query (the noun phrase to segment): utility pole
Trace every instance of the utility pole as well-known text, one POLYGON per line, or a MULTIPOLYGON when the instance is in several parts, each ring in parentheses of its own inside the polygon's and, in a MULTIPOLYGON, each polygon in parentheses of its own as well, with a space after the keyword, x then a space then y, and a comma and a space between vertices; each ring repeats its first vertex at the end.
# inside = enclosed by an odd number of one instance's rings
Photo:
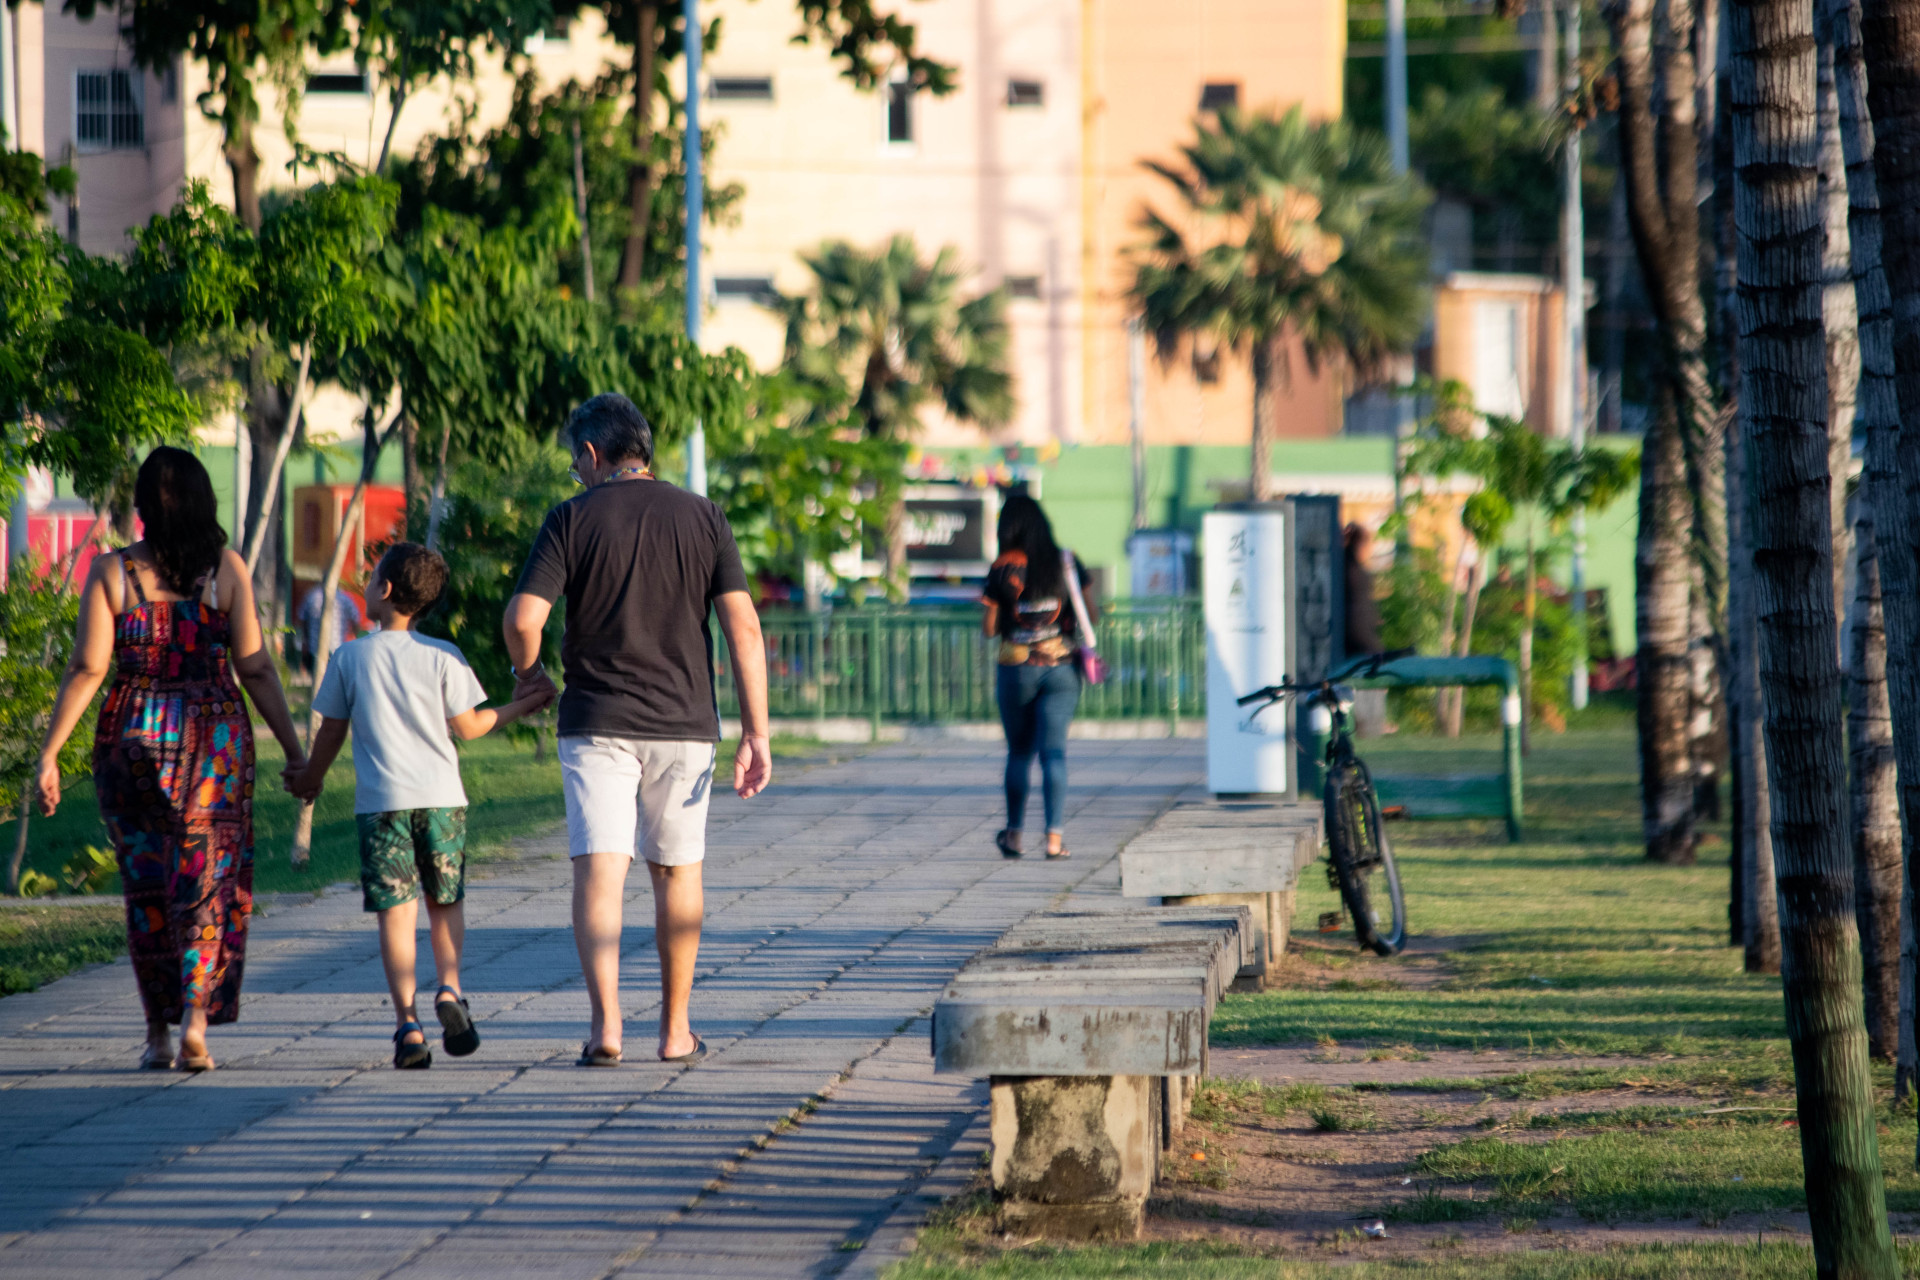
MULTIPOLYGON (((698 0, 683 0, 684 40, 686 67, 685 118, 683 145, 686 182, 685 228, 686 266, 686 330, 689 341, 697 348, 699 343, 703 295, 701 284, 701 235, 703 208, 702 147, 699 114, 702 31, 698 16, 698 0)), ((696 418, 687 444, 687 490, 705 497, 707 491, 706 445, 703 422, 696 418)))
POLYGON ((17 58, 15 50, 14 28, 17 6, 0 5, 0 126, 4 126, 6 139, 4 150, 21 150, 18 113, 19 109, 17 58))
MULTIPOLYGON (((1395 175, 1404 175, 1410 170, 1405 0, 1386 0, 1385 110, 1392 168, 1395 175)), ((1403 510, 1403 466, 1407 445, 1414 428, 1411 394, 1414 373, 1411 356, 1396 357, 1393 374, 1392 418, 1396 437, 1393 461, 1393 509, 1396 516, 1403 510)), ((1395 562, 1399 563, 1409 544, 1404 531, 1396 537, 1395 562)))
POLYGON ((1147 528, 1146 459, 1144 432, 1144 373, 1145 339, 1143 318, 1137 315, 1130 318, 1127 325, 1128 378, 1133 498, 1132 530, 1138 531, 1147 528))
MULTIPOLYGON (((1566 138, 1563 207, 1563 281, 1564 375, 1568 389, 1570 443, 1576 455, 1585 448, 1585 326, 1584 225, 1582 199, 1580 129, 1575 121, 1566 138)), ((1587 546, 1585 512, 1576 510, 1571 519, 1573 543, 1570 571, 1570 593, 1576 641, 1576 652, 1571 679, 1571 704, 1577 711, 1589 705, 1589 679, 1585 577, 1587 546)), ((1580 92, 1581 0, 1569 0, 1566 27, 1566 91, 1569 110, 1580 92)))

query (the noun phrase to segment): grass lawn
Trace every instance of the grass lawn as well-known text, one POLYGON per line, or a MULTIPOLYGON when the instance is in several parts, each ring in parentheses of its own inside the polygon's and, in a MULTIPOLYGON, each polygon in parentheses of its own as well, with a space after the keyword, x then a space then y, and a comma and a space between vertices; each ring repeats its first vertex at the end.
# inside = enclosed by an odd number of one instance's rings
MULTIPOLYGON (((1564 735, 1538 735, 1527 763, 1527 840, 1509 845, 1497 821, 1405 822, 1390 827, 1414 938, 1407 954, 1386 960, 1354 950, 1350 933, 1319 935, 1318 918, 1341 907, 1318 864, 1302 878, 1284 989, 1225 997, 1212 1025, 1215 1072, 1264 1071, 1273 1084, 1210 1080, 1149 1212, 1146 1242, 1070 1249, 997 1236, 985 1197, 955 1207, 892 1278, 1150 1276, 1176 1280, 1240 1277, 1540 1277, 1766 1277, 1810 1274, 1801 1163, 1779 978, 1746 975, 1728 938, 1725 828, 1711 828, 1696 867, 1653 866, 1641 858, 1635 745, 1630 715, 1598 707, 1564 735), (1378 1216, 1394 1239, 1366 1240, 1357 1226, 1378 1216)), ((1914 1111, 1891 1105, 1891 1067, 1876 1063, 1882 1160, 1894 1230, 1903 1237, 1920 1223, 1914 1111)), ((1377 774, 1439 775, 1498 771, 1499 741, 1488 735, 1454 742, 1408 737, 1361 744, 1377 774)), ((1902 1246, 1905 1274, 1920 1270, 1920 1253, 1902 1246)))
MULTIPOLYGON (((358 844, 353 812, 354 775, 350 750, 344 751, 331 770, 316 810, 310 861, 303 869, 290 867, 288 855, 298 811, 297 802, 279 788, 283 754, 269 733, 257 733, 255 892, 262 894, 310 891, 358 877, 358 844)), ((41 904, 0 907, 0 995, 31 989, 82 964, 114 958, 125 949, 117 875, 97 898, 48 898, 41 904)), ((535 764, 531 748, 501 736, 460 744, 462 774, 468 795, 469 857, 482 863, 512 841, 565 819, 559 768, 550 745, 545 762, 535 764)), ((60 812, 52 819, 33 818, 26 867, 60 879, 61 868, 78 848, 108 845, 90 780, 74 779, 65 788, 60 812)), ((778 738, 773 744, 776 757, 799 761, 826 748, 809 738, 778 738)), ((0 824, 0 847, 11 850, 15 827, 0 824)), ((730 769, 733 743, 722 744, 721 767, 730 769)), ((845 753, 859 747, 835 747, 845 753)))

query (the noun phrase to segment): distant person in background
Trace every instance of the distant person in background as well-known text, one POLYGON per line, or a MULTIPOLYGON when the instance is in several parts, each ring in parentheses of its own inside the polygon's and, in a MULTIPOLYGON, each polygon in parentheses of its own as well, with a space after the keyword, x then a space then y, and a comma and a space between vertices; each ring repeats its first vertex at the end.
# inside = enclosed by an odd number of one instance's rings
POLYGON ((1035 756, 1040 759, 1048 858, 1067 858, 1063 826, 1067 784, 1066 745, 1069 726, 1080 696, 1082 679, 1074 658, 1080 646, 1079 628, 1069 583, 1084 591, 1086 576, 1072 556, 1057 545, 1047 517, 1037 501, 1022 492, 1006 497, 998 521, 999 556, 992 566, 983 591, 984 633, 999 640, 996 694, 1008 747, 1005 781, 1008 821, 995 843, 1006 858, 1022 857, 1024 823, 1035 756))
MULTIPOLYGON (((1344 654, 1348 658, 1382 653, 1386 650, 1380 634, 1382 620, 1370 566, 1374 540, 1372 533, 1360 523, 1349 523, 1344 529, 1345 589, 1344 654)), ((1392 731, 1387 722, 1386 691, 1382 689, 1357 690, 1353 710, 1356 737, 1376 737, 1392 731)))
MULTIPOLYGON (((316 583, 306 595, 296 616, 301 628, 303 665, 309 676, 316 670, 321 641, 320 637, 324 599, 323 587, 316 583)), ((359 608, 353 597, 343 589, 337 589, 335 627, 328 653, 330 657, 345 643, 355 638, 362 630, 359 608)))

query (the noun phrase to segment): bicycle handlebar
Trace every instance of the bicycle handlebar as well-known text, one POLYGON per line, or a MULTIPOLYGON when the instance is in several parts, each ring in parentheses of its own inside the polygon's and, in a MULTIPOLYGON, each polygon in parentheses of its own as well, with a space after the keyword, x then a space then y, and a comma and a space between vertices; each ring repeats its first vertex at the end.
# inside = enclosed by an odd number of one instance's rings
POLYGON ((1368 678, 1377 674, 1382 665, 1416 654, 1416 649, 1408 647, 1376 654, 1362 655, 1322 681, 1302 685, 1290 680, 1284 680, 1281 684, 1269 686, 1236 699, 1236 705, 1247 706, 1257 701, 1274 702, 1290 694, 1309 691, 1363 674, 1368 678))

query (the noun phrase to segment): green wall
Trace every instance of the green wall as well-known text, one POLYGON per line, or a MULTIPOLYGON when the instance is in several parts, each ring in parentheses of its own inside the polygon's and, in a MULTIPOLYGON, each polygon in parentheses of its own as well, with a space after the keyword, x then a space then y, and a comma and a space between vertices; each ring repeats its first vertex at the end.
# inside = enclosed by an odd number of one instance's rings
MULTIPOLYGON (((1024 456, 1014 464, 1041 472, 1041 497, 1061 537, 1087 564, 1103 568, 1112 593, 1125 596, 1130 588, 1124 541, 1131 529, 1132 481, 1130 450, 1123 446, 1083 446, 1066 448, 1050 461, 1037 463, 1024 456)), ((1245 482, 1249 453, 1244 446, 1150 446, 1147 450, 1148 521, 1153 527, 1177 527, 1199 532, 1201 514, 1219 501, 1219 493, 1209 482, 1245 482)), ((1588 586, 1608 588, 1609 620, 1616 646, 1625 654, 1634 650, 1634 545, 1637 520, 1637 490, 1631 490, 1610 507, 1588 516, 1588 586)), ((1391 474, 1393 441, 1381 435, 1276 443, 1274 471, 1286 474, 1391 474)), ((932 450, 960 476, 1008 460, 1001 450, 932 450)), ((1568 567, 1562 554, 1554 575, 1565 583, 1568 567)), ((1624 440, 1604 447, 1635 448, 1638 440, 1624 440)))

